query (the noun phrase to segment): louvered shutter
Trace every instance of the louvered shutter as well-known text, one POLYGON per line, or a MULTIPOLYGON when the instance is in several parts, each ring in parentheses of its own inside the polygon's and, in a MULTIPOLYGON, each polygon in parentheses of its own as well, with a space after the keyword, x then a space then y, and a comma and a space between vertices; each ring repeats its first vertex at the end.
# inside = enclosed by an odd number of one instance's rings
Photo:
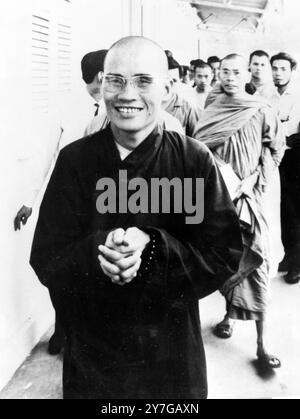
POLYGON ((32 19, 32 84, 32 101, 34 110, 42 110, 47 111, 49 104, 49 86, 50 48, 50 21, 49 17, 36 14, 32 14, 32 19))

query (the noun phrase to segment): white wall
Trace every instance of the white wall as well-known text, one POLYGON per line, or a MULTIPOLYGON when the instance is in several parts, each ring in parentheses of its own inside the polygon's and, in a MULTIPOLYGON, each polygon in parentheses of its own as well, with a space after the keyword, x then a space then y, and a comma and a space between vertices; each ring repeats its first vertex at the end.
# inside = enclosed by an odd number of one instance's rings
POLYGON ((31 137, 26 135, 26 115, 30 106, 31 91, 30 56, 30 6, 27 13, 27 4, 12 0, 8 3, 0 3, 0 33, 2 57, 2 65, 0 73, 1 102, 0 106, 1 120, 1 129, 0 186, 1 190, 0 229, 0 248, 1 252, 0 265, 0 388, 4 385, 47 328, 51 323, 53 315, 49 304, 47 291, 40 286, 33 274, 28 264, 30 245, 33 232, 33 223, 19 235, 13 232, 13 217, 17 210, 24 186, 24 175, 20 170, 17 160, 22 143, 30 143, 31 137))
POLYGON ((22 206, 27 185, 31 182, 26 163, 31 154, 39 147, 47 146, 45 132, 40 128, 47 117, 47 106, 40 106, 49 102, 59 102, 83 87, 80 70, 80 61, 83 55, 92 50, 105 48, 124 35, 129 34, 130 26, 128 0, 72 0, 70 4, 64 0, 11 0, 0 2, 0 44, 2 54, 0 64, 0 112, 1 116, 0 133, 1 148, 0 159, 0 191, 1 195, 0 218, 0 389, 5 385, 19 366, 52 323, 54 314, 49 299, 47 290, 40 284, 28 263, 33 235, 38 211, 37 207, 27 226, 17 233, 13 229, 13 221, 18 209, 22 206), (40 64, 47 67, 49 76, 44 86, 33 87, 33 77, 32 50, 34 43, 32 39, 32 15, 45 16, 50 22, 48 50, 49 58, 42 58, 46 63, 40 64), (63 23, 71 27, 70 77, 67 81, 71 83, 64 92, 58 72, 59 64, 57 45, 58 25, 63 23), (32 100, 36 95, 40 95, 41 101, 32 100))
POLYGON ((144 36, 150 37, 160 44, 164 48, 172 51, 177 61, 184 65, 189 65, 190 60, 198 57, 198 34, 196 29, 199 22, 195 9, 191 8, 189 4, 174 0, 142 0, 144 13, 143 26, 143 32, 144 36))

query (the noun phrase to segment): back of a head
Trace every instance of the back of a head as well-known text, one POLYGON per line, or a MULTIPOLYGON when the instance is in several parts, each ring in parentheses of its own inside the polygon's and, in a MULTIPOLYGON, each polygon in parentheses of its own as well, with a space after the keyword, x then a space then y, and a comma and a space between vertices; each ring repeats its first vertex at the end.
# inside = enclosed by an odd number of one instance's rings
POLYGON ((180 64, 172 57, 169 57, 168 60, 168 66, 169 70, 179 69, 180 68, 180 64))
POLYGON ((97 50, 99 51, 94 51, 89 53, 84 56, 81 62, 82 77, 85 83, 88 84, 92 83, 94 81, 95 77, 99 72, 103 72, 104 70, 104 63, 107 52, 107 50, 97 50))
POLYGON ((215 56, 212 56, 208 58, 207 63, 210 65, 216 63, 220 63, 221 61, 219 57, 215 56))
POLYGON ((283 60, 281 61, 286 61, 290 62, 291 66, 291 68, 293 71, 297 69, 297 65, 298 65, 297 61, 289 54, 284 52, 281 52, 275 55, 271 58, 271 64, 272 66, 275 61, 283 60))

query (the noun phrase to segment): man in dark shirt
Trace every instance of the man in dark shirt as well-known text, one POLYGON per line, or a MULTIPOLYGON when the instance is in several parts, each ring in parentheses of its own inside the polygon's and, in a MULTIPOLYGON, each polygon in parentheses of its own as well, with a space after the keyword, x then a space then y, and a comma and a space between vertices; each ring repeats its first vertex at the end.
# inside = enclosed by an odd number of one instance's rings
POLYGON ((222 287, 237 270, 241 256, 242 246, 238 219, 219 171, 209 150, 196 141, 173 132, 164 131, 157 125, 163 100, 170 90, 167 62, 164 52, 156 43, 142 37, 127 37, 114 44, 106 57, 103 91, 110 124, 106 129, 67 147, 61 152, 42 204, 32 250, 31 263, 41 282, 48 287, 62 318, 67 337, 64 353, 64 398, 110 399, 135 398, 202 399, 207 397, 206 363, 201 334, 198 300, 222 287), (154 200, 153 195, 157 179, 164 185, 154 200), (196 220, 191 217, 190 204, 195 203, 196 220), (179 189, 190 181, 194 187, 179 189), (198 215, 202 207, 204 211, 204 219, 198 215), (198 194, 203 188, 204 197, 198 194))
POLYGON ((272 57, 271 61, 274 83, 278 91, 279 97, 279 113, 284 129, 287 141, 287 149, 283 160, 280 167, 282 191, 282 203, 281 207, 282 229, 282 238, 285 250, 285 258, 280 268, 280 271, 288 271, 285 279, 288 284, 297 284, 300 280, 300 184, 300 172, 299 168, 300 154, 300 120, 299 89, 293 81, 293 75, 297 67, 297 62, 293 57, 286 53, 282 52, 272 57))

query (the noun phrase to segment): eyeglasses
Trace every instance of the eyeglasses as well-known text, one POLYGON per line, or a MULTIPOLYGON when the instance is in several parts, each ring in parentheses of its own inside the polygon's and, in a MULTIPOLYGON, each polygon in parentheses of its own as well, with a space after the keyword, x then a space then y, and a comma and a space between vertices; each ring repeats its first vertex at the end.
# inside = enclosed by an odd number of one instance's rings
POLYGON ((122 76, 114 75, 105 75, 102 77, 103 83, 103 88, 108 92, 113 93, 117 93, 123 91, 129 82, 136 90, 142 92, 148 92, 153 85, 156 79, 149 75, 139 75, 127 78, 122 76))

